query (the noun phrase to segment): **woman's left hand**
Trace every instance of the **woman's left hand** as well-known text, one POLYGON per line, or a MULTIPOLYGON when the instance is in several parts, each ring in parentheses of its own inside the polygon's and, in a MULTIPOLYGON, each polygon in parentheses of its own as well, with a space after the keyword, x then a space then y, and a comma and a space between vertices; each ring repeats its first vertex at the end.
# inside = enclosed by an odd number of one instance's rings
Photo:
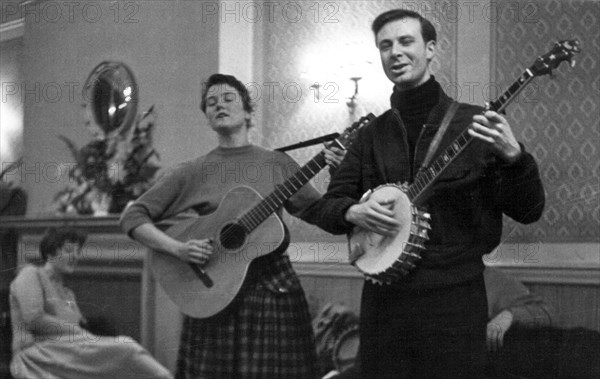
POLYGON ((341 163, 344 158, 346 154, 346 150, 333 146, 329 146, 331 147, 327 147, 323 150, 325 157, 326 162, 330 167, 336 168, 341 163))

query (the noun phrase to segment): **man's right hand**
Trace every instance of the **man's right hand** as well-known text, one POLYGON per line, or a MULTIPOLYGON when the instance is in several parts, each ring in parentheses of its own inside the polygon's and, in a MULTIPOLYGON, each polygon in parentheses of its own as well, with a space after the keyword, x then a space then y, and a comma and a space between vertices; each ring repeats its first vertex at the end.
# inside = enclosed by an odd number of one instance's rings
POLYGON ((401 225, 394 217, 393 205, 395 200, 391 199, 378 202, 374 198, 367 201, 353 205, 347 211, 345 216, 346 220, 362 228, 384 236, 393 236, 397 234, 401 225))
POLYGON ((177 248, 175 254, 184 262, 196 264, 202 266, 206 265, 210 257, 213 253, 213 244, 211 239, 204 239, 200 240, 190 240, 186 242, 181 242, 177 248))

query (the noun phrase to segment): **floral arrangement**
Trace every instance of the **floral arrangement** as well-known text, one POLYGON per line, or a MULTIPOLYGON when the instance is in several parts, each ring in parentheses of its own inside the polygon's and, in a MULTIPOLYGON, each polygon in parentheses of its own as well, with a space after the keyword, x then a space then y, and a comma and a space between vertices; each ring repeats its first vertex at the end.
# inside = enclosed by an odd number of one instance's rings
POLYGON ((76 163, 68 172, 69 182, 66 188, 57 193, 54 199, 54 205, 57 212, 63 214, 90 214, 101 215, 109 213, 119 213, 124 209, 128 202, 137 198, 151 186, 160 167, 153 162, 160 157, 152 145, 152 133, 156 122, 153 105, 148 111, 138 116, 132 124, 108 133, 88 120, 85 125, 95 137, 92 141, 79 149, 72 141, 63 135, 58 136, 68 147, 76 163))

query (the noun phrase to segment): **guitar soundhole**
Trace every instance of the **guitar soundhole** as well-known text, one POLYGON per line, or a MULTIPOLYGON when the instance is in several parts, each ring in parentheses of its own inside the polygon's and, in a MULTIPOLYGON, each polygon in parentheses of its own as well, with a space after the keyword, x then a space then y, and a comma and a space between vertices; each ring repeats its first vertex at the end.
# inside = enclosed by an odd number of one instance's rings
POLYGON ((233 224, 228 224, 221 229, 220 235, 220 239, 221 245, 226 249, 235 249, 240 248, 243 244, 245 240, 246 234, 244 229, 240 224, 231 223, 233 224))

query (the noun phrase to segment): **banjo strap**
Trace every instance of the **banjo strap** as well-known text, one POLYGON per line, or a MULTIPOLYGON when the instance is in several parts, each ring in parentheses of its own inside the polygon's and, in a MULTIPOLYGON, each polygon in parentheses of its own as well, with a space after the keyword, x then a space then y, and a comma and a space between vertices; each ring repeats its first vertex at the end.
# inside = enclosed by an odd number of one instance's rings
POLYGON ((426 156, 419 169, 419 172, 426 169, 429 165, 433 156, 439 145, 457 109, 458 109, 459 103, 453 100, 446 112, 438 130, 435 135, 428 149, 426 156))

